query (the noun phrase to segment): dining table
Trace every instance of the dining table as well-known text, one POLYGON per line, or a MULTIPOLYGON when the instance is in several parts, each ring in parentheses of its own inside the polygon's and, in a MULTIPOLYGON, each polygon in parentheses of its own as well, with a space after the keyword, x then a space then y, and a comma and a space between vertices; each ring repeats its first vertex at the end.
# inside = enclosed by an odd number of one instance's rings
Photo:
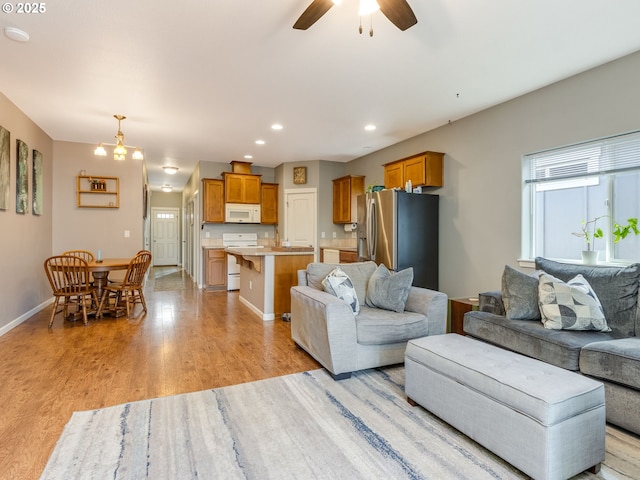
POLYGON ((111 271, 126 270, 131 262, 131 258, 104 258, 99 261, 95 260, 88 263, 88 268, 92 275, 94 280, 94 285, 97 291, 98 299, 101 300, 104 292, 104 288, 108 282, 108 276, 111 271))

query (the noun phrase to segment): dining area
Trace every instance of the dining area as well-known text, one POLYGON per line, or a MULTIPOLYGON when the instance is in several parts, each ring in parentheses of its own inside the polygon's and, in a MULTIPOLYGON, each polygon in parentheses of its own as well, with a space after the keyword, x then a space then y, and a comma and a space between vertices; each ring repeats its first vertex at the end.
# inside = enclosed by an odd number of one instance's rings
POLYGON ((152 254, 147 250, 141 250, 130 258, 102 258, 99 251, 97 256, 87 250, 71 250, 52 256, 44 260, 44 269, 55 300, 47 328, 52 328, 56 316, 61 312, 64 320, 75 321, 82 319, 84 325, 88 325, 89 316, 99 319, 106 315, 114 317, 125 316, 130 319, 136 305, 140 304, 144 313, 148 312, 143 290, 146 276, 152 261, 152 254))

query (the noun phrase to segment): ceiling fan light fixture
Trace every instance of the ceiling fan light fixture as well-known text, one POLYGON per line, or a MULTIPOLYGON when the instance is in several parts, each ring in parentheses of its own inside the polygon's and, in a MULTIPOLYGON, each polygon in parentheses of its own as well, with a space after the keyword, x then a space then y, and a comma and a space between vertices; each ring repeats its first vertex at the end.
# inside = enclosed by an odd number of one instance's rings
POLYGON ((364 16, 372 14, 380 9, 380 8, 376 0, 360 0, 359 15, 364 16))
POLYGON ((172 175, 176 174, 179 169, 177 168, 179 167, 169 166, 164 166, 162 167, 164 171, 164 172, 170 175, 172 175))

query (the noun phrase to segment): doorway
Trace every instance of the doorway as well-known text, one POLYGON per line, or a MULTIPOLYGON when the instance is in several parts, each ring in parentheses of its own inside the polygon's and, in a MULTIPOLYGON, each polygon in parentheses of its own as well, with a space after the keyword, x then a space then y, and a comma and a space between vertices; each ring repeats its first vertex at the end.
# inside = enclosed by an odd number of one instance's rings
POLYGON ((153 262, 154 266, 178 265, 179 261, 179 208, 161 208, 155 207, 151 209, 152 216, 151 227, 152 232, 153 262))
POLYGON ((316 189, 287 189, 285 192, 285 230, 283 240, 289 241, 292 246, 312 246, 317 257, 316 247, 317 245, 317 193, 316 189))

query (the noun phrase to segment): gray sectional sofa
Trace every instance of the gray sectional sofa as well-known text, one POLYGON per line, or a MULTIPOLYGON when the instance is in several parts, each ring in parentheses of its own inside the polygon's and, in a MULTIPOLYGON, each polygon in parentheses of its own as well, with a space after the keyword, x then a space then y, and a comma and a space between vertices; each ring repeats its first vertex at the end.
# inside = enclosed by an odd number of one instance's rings
POLYGON ((501 291, 480 293, 480 310, 466 313, 464 319, 464 333, 484 341, 590 377, 602 382, 605 387, 607 421, 640 435, 640 310, 639 301, 640 279, 640 263, 622 267, 565 264, 538 257, 535 261, 537 274, 541 270, 564 282, 568 282, 581 274, 588 282, 600 302, 609 331, 589 331, 545 328, 540 318, 540 312, 534 306, 539 303, 538 292, 538 277, 518 272, 507 266, 502 279, 501 291))

